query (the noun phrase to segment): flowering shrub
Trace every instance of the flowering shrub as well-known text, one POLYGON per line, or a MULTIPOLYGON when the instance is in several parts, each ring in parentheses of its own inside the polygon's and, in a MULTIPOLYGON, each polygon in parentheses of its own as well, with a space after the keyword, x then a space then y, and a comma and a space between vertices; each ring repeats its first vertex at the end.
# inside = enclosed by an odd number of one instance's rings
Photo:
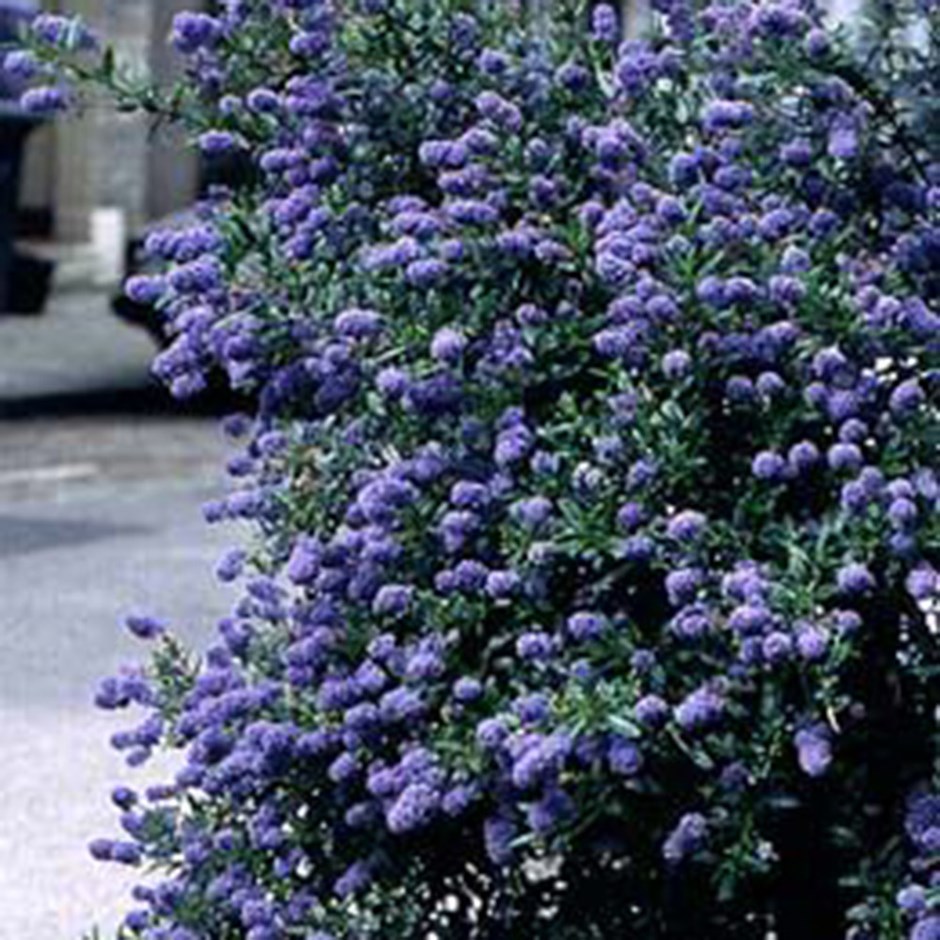
POLYGON ((937 937, 940 805, 935 776, 937 643, 940 166, 933 118, 939 22, 935 6, 881 9, 861 55, 806 2, 662 2, 646 40, 621 42, 616 12, 571 4, 538 29, 508 6, 445 0, 365 0, 355 10, 311 0, 254 1, 176 18, 172 40, 189 61, 187 82, 163 97, 130 79, 75 26, 36 26, 32 65, 64 101, 72 81, 104 83, 122 101, 187 122, 205 154, 242 153, 254 168, 243 189, 211 193, 195 226, 152 236, 149 247, 167 269, 127 285, 135 299, 157 303, 177 339, 155 366, 177 396, 198 392, 212 368, 258 393, 258 414, 226 423, 245 450, 230 463, 234 489, 205 508, 209 521, 251 520, 256 538, 221 559, 219 578, 244 583, 244 595, 202 661, 192 660, 157 620, 132 617, 129 628, 157 644, 151 661, 102 683, 99 706, 142 706, 148 717, 113 741, 135 766, 164 746, 186 758, 168 785, 113 793, 128 838, 94 843, 96 858, 156 868, 166 880, 140 885, 124 934, 148 940, 411 937, 937 937))

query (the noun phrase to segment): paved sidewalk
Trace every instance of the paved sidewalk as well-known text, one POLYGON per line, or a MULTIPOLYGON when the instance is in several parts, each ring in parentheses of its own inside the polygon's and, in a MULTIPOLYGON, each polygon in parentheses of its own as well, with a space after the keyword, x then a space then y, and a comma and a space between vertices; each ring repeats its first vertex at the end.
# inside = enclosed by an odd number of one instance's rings
POLYGON ((226 446, 213 418, 181 415, 148 380, 148 363, 154 351, 147 336, 112 317, 105 294, 81 290, 56 297, 48 313, 37 318, 0 317, 0 760, 0 940, 77 940, 96 923, 107 938, 128 906, 126 871, 92 862, 86 850, 90 838, 121 833, 107 795, 116 783, 139 783, 157 770, 129 771, 107 744, 110 733, 133 721, 134 715, 109 716, 95 711, 90 702, 98 679, 145 652, 119 625, 129 611, 147 611, 166 617, 197 649, 205 646, 217 620, 232 608, 233 594, 216 583, 211 571, 223 548, 239 539, 237 531, 209 528, 201 518, 200 503, 222 491, 226 446))
POLYGON ((87 855, 87 841, 100 835, 121 835, 107 795, 116 783, 136 784, 153 778, 154 768, 130 772, 107 744, 110 733, 134 723, 134 713, 111 716, 97 712, 90 703, 97 681, 124 663, 140 660, 145 648, 121 629, 122 616, 130 611, 148 611, 167 617, 181 635, 198 648, 204 647, 215 623, 231 606, 230 596, 212 581, 212 567, 228 540, 223 532, 210 530, 198 516, 198 504, 217 490, 194 474, 159 480, 53 484, 44 498, 35 487, 29 499, 7 498, 8 489, 0 485, 0 734, 3 769, 0 780, 0 940, 76 940, 94 924, 113 929, 120 912, 128 908, 126 871, 94 863, 87 855))

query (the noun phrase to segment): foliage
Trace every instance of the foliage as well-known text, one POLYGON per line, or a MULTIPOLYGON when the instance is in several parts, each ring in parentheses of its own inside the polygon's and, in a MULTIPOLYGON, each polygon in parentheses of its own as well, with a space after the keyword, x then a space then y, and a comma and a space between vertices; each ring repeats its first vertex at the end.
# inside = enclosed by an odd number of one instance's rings
POLYGON ((933 5, 878 7, 857 45, 806 2, 661 3, 646 40, 622 42, 614 10, 571 3, 547 23, 530 23, 509 5, 452 0, 366 0, 358 5, 254 0, 177 18, 172 41, 189 57, 186 81, 164 94, 133 81, 75 23, 34 29, 32 64, 55 80, 28 93, 34 106, 61 105, 77 81, 112 89, 119 100, 186 123, 207 156, 241 154, 253 167, 243 188, 210 194, 195 226, 152 236, 148 247, 167 269, 127 285, 135 299, 157 303, 177 339, 155 366, 175 395, 196 394, 213 368, 258 394, 258 414, 227 422, 245 450, 230 463, 233 491, 205 508, 209 520, 249 519, 256 537, 221 560, 219 577, 245 585, 242 599, 199 665, 147 617, 128 625, 157 644, 152 663, 104 682, 97 701, 108 709, 140 704, 149 717, 114 742, 136 766, 160 746, 180 751, 186 763, 169 786, 114 792, 129 841, 96 841, 95 857, 158 869, 166 880, 136 889, 129 938, 598 937, 936 937, 940 798, 936 794, 937 619, 940 186, 936 124, 938 14, 933 5))

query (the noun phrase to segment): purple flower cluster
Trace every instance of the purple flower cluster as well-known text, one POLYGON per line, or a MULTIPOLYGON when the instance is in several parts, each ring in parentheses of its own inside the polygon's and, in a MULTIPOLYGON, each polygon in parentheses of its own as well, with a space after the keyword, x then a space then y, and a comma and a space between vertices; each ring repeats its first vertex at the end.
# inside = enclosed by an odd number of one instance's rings
POLYGON ((0 59, 0 87, 8 94, 19 95, 22 109, 34 114, 52 114, 66 110, 73 104, 75 89, 67 70, 59 67, 58 57, 83 61, 100 53, 98 36, 79 18, 43 13, 27 18, 28 6, 15 14, 18 19, 22 18, 25 29, 25 47, 6 52, 0 59))

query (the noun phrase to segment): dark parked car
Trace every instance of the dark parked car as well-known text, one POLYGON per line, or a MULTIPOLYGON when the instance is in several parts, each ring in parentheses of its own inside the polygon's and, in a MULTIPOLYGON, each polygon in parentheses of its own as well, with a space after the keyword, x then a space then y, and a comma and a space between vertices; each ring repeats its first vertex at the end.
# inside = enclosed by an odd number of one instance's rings
MULTIPOLYGON (((52 270, 52 264, 17 252, 14 246, 19 185, 25 141, 29 135, 42 121, 35 116, 27 113, 19 106, 18 99, 21 89, 19 82, 0 68, 0 312, 31 313, 41 311, 48 293, 52 270)), ((6 52, 15 47, 21 30, 38 11, 36 0, 0 0, 0 61, 6 52)))

